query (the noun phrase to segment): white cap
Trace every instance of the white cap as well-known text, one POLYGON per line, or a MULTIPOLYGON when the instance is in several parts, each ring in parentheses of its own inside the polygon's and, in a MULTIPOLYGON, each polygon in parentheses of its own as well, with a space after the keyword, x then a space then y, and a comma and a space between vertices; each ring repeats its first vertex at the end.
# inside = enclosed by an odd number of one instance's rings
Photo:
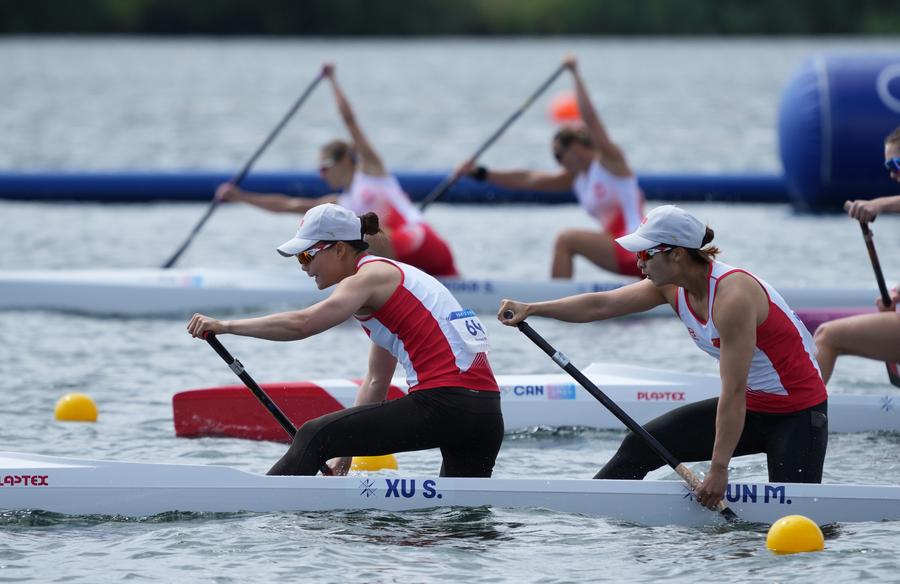
POLYGON ((646 250, 663 244, 694 249, 701 249, 706 230, 705 225, 698 219, 677 206, 671 205, 665 205, 653 209, 642 221, 640 225, 633 233, 617 238, 616 242, 628 251, 635 252, 646 250))
POLYGON ((314 207, 306 213, 300 223, 300 227, 295 236, 277 248, 278 253, 286 257, 290 257, 308 249, 320 241, 354 241, 362 239, 362 228, 360 219, 351 211, 337 204, 328 203, 314 207))

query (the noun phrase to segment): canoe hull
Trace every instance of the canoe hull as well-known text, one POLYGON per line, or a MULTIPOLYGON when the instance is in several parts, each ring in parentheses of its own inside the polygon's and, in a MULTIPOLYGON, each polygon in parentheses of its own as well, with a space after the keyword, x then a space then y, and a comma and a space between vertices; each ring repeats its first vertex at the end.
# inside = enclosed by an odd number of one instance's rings
MULTIPOLYGON (((329 292, 317 290, 311 279, 297 269, 271 270, 232 270, 195 268, 164 270, 138 269, 112 270, 36 270, 0 271, 0 310, 31 309, 55 310, 105 316, 158 316, 190 314, 199 311, 231 312, 254 308, 280 306, 303 307, 323 299, 329 292)), ((533 281, 486 279, 447 279, 443 281, 464 307, 483 313, 495 312, 502 298, 514 298, 526 302, 559 298, 576 294, 614 289, 628 283, 624 281, 533 281)), ((869 309, 877 292, 866 289, 823 288, 783 288, 779 290, 794 310, 869 309)), ((657 307, 648 314, 671 314, 669 307, 657 307)))
MULTIPOLYGON (((227 467, 78 460, 0 451, 0 510, 39 510, 74 515, 113 515, 139 517, 173 511, 211 513, 254 512, 308 512, 338 510, 381 510, 394 512, 441 507, 489 507, 523 509, 540 509, 602 517, 645 525, 704 525, 722 522, 719 516, 700 507, 680 481, 601 481, 586 479, 492 479, 389 476, 344 477, 269 477, 227 467)), ((900 519, 900 487, 883 486, 732 483, 727 494, 731 508, 746 522, 771 523, 788 514, 804 514, 820 524, 900 519)))

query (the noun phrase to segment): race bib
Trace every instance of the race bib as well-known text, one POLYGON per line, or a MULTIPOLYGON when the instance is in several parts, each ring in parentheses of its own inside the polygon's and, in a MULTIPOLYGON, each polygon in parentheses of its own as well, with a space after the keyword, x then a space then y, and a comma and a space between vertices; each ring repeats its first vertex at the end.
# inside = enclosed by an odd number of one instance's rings
POLYGON ((466 349, 473 353, 487 353, 490 348, 486 332, 480 320, 472 310, 467 309, 449 313, 448 320, 453 327, 466 349))

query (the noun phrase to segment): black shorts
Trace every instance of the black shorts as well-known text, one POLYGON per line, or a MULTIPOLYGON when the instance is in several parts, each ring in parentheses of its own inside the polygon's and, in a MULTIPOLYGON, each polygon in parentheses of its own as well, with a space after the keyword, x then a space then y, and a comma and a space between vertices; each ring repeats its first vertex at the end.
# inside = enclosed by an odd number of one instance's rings
POLYGON ((374 456, 401 452, 440 448, 443 460, 439 476, 458 477, 490 477, 504 434, 499 392, 446 387, 414 391, 401 398, 344 409, 307 422, 298 431, 289 450, 269 471, 269 475, 315 475, 323 464, 331 458, 349 456, 374 456))
MULTIPOLYGON (((769 482, 820 483, 828 438, 827 400, 815 406, 788 414, 774 414, 747 411, 743 431, 732 456, 767 453, 769 482)), ((683 406, 660 416, 645 425, 645 429, 652 435, 681 462, 710 461, 715 438, 715 425, 718 397, 683 406)), ((667 464, 641 438, 629 432, 616 454, 594 477, 601 479, 642 479, 648 472, 667 464)))

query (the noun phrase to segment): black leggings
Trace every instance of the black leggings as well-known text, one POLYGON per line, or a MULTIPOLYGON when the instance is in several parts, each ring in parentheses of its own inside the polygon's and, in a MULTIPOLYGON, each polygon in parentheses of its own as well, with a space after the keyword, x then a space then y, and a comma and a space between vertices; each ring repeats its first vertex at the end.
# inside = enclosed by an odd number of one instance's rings
MULTIPOLYGON (((789 414, 770 414, 747 411, 743 432, 732 456, 739 456, 766 452, 770 482, 820 483, 828 438, 827 400, 815 406, 789 414)), ((716 413, 718 398, 712 398, 680 407, 650 421, 643 427, 681 462, 693 462, 711 460, 714 442, 716 413)), ((666 463, 638 436, 630 431, 617 452, 595 476, 596 479, 642 479, 650 471, 662 466, 666 463)))
POLYGON ((504 429, 499 392, 479 391, 461 388, 434 388, 412 392, 402 398, 340 410, 309 421, 299 429, 288 451, 269 471, 269 475, 315 475, 326 461, 334 457, 383 455, 398 452, 440 448, 443 460, 439 476, 458 477, 490 477, 503 439, 504 429))

